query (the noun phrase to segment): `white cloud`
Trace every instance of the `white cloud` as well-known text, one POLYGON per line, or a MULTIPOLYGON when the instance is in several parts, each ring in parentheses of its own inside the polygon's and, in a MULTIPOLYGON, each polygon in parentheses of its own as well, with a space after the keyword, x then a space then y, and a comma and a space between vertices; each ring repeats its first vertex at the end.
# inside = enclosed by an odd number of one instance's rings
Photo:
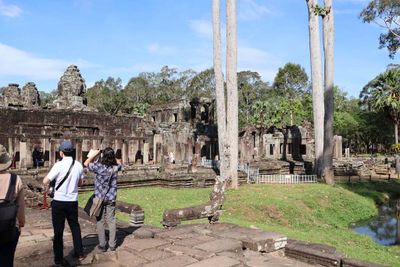
POLYGON ((19 7, 15 5, 9 4, 4 3, 2 0, 0 0, 0 15, 8 17, 13 18, 20 16, 22 13, 22 9, 19 7))
POLYGON ((276 58, 266 51, 256 48, 243 45, 239 45, 238 50, 238 71, 244 70, 248 70, 257 71, 261 75, 264 80, 269 81, 273 80, 274 76, 275 76, 278 69, 282 64, 281 60, 276 58))
POLYGON ((77 65, 81 68, 96 67, 96 65, 84 60, 80 59, 73 61, 40 57, 16 48, 0 43, 0 56, 2 63, 0 66, 0 75, 7 76, 15 76, 26 77, 35 80, 47 80, 58 79, 63 73, 69 65, 73 64, 77 65))
POLYGON ((172 55, 176 54, 176 48, 167 46, 161 46, 159 43, 155 42, 154 43, 150 43, 147 47, 147 51, 151 54, 168 55, 172 55))
POLYGON ((243 0, 238 2, 238 18, 245 20, 255 20, 260 18, 264 15, 272 13, 271 12, 266 6, 259 4, 254 0, 243 0))
POLYGON ((190 22, 190 27, 195 33, 201 37, 206 37, 204 38, 212 39, 213 35, 212 30, 212 26, 211 21, 205 20, 193 20, 191 21, 190 22))

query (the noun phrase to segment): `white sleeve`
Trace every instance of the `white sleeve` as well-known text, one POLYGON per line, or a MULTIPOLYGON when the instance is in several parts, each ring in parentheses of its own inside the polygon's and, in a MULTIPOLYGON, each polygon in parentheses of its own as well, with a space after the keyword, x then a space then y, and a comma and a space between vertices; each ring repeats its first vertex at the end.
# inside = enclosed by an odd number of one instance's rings
POLYGON ((60 172, 59 164, 57 162, 52 168, 48 174, 47 173, 47 178, 51 181, 55 179, 59 174, 60 172))

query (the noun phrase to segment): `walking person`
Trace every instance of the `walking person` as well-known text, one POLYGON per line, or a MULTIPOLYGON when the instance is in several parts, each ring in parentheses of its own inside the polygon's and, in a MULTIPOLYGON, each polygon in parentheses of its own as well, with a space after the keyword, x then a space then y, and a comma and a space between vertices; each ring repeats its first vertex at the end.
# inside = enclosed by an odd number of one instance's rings
POLYGON ((83 167, 81 163, 73 159, 74 148, 70 141, 63 141, 60 146, 59 153, 62 159, 61 161, 55 163, 55 164, 43 180, 43 183, 46 187, 51 181, 55 180, 55 191, 53 200, 51 204, 52 210, 52 221, 54 232, 53 247, 55 265, 64 265, 66 264, 63 253, 63 235, 65 224, 65 220, 67 220, 72 234, 74 250, 73 256, 82 260, 84 259, 83 247, 82 242, 80 226, 78 220, 78 186, 83 185, 83 167))
POLYGON ((25 211, 24 192, 22 180, 19 176, 7 172, 7 169, 12 165, 12 159, 3 145, 0 145, 0 266, 5 267, 13 267, 14 257, 21 230, 25 223, 25 211))
POLYGON ((116 247, 116 230, 115 207, 117 195, 117 187, 118 171, 120 171, 122 167, 120 158, 117 160, 113 149, 108 147, 101 151, 96 149, 89 154, 87 159, 84 163, 88 170, 96 174, 95 181, 95 197, 103 200, 100 215, 96 217, 97 223, 97 230, 99 242, 98 248, 103 252, 107 251, 107 245, 105 233, 105 224, 108 224, 109 234, 109 239, 108 244, 111 251, 115 251, 116 247), (101 157, 96 157, 100 154, 101 152, 101 157))

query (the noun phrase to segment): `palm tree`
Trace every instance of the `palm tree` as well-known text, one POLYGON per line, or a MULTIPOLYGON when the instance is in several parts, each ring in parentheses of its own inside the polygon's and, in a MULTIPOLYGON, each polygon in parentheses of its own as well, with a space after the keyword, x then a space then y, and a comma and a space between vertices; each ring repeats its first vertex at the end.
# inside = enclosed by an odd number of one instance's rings
POLYGON ((382 111, 393 121, 394 125, 395 133, 395 143, 398 144, 398 126, 400 122, 400 67, 389 69, 383 73, 380 74, 371 81, 365 86, 360 94, 360 98, 362 103, 366 104, 369 109, 373 109, 378 111, 382 111))

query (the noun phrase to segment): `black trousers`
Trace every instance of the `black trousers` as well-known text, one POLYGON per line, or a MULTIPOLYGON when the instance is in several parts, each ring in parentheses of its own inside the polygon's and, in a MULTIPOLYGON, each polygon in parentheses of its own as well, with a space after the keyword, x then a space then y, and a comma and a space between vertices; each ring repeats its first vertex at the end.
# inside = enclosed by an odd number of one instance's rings
POLYGON ((16 230, 15 232, 15 236, 13 241, 4 244, 0 244, 0 266, 3 267, 13 267, 14 256, 15 254, 16 248, 20 234, 19 230, 16 230))
POLYGON ((72 234, 74 250, 74 256, 83 256, 83 248, 82 243, 80 226, 78 220, 78 202, 65 202, 61 201, 53 200, 51 205, 52 207, 52 221, 54 232, 53 248, 54 254, 54 258, 55 262, 61 262, 63 258, 63 235, 65 224, 65 218, 69 225, 72 234))

